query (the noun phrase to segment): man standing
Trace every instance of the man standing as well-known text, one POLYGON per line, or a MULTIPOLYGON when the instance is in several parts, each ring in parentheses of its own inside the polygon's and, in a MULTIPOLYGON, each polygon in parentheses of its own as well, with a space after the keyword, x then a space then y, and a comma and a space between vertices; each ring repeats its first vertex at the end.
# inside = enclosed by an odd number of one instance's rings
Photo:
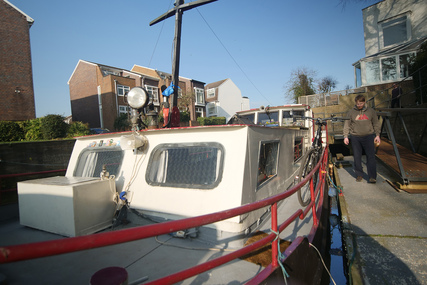
POLYGON ((355 106, 346 114, 349 119, 345 121, 343 134, 344 136, 344 142, 347 146, 349 143, 349 135, 350 135, 352 145, 354 160, 354 167, 356 175, 356 181, 361 182, 363 177, 362 158, 362 154, 364 149, 367 159, 368 183, 376 183, 376 178, 377 174, 376 172, 375 149, 374 143, 380 144, 380 125, 376 111, 366 105, 366 100, 364 95, 357 95, 355 98, 355 106))
POLYGON ((395 83, 393 84, 392 95, 391 108, 394 108, 395 106, 398 108, 402 107, 401 106, 400 103, 400 99, 403 92, 400 86, 399 86, 395 83))

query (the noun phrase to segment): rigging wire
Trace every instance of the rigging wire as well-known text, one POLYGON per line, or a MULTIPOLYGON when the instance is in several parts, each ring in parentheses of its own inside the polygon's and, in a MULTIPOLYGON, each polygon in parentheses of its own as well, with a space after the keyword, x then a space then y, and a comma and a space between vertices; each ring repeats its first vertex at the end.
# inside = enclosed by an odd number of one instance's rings
MULTIPOLYGON (((151 63, 154 56, 155 52, 157 48, 158 43, 160 39, 160 37, 162 33, 165 22, 166 21, 162 21, 162 25, 154 47, 150 60, 148 66, 149 68, 151 65, 151 63)), ((174 0, 170 0, 170 1, 167 11, 169 11, 172 4, 172 1, 174 0)))
POLYGON ((200 15, 208 27, 220 43, 236 65, 244 75, 247 79, 258 92, 271 106, 271 103, 261 92, 255 85, 251 79, 249 77, 238 63, 236 60, 217 35, 209 24, 200 12, 198 8, 196 8, 197 11, 200 15))

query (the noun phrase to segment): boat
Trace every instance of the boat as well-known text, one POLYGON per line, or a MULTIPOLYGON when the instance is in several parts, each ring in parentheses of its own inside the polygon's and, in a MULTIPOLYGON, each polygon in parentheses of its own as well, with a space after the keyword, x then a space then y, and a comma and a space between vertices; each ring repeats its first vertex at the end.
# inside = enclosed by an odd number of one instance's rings
MULTIPOLYGON (((160 126, 156 114, 150 106, 147 91, 140 87, 132 88, 127 96, 131 112, 132 131, 91 135, 77 138, 70 159, 65 175, 18 182, 19 212, 19 224, 12 222, 3 226, 0 238, 0 272, 10 284, 108 284, 144 284, 319 284, 326 271, 322 264, 327 248, 328 199, 325 192, 328 152, 325 147, 322 158, 310 175, 301 180, 298 175, 314 134, 312 122, 301 117, 313 117, 311 109, 305 105, 270 106, 239 112, 225 125, 180 127, 176 102, 177 87, 172 85, 171 108, 165 108, 165 126, 160 126), (298 189, 307 184, 312 199, 308 206, 301 205, 297 197, 298 189), (144 127, 142 115, 150 120, 144 127)), ((179 23, 179 8, 186 10, 216 0, 199 0, 188 4, 178 1, 173 9, 153 22, 159 21, 176 14, 179 23)), ((173 79, 177 82, 179 65, 175 64, 173 79)))

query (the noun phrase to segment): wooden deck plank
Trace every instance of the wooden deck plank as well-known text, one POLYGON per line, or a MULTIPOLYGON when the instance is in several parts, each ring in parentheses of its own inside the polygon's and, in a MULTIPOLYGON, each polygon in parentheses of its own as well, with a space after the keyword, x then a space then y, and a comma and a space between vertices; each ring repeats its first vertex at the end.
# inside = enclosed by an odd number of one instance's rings
MULTIPOLYGON (((424 178, 427 182, 427 158, 419 154, 413 152, 402 146, 398 144, 397 146, 401 159, 405 174, 408 179, 415 178, 418 180, 424 178)), ((376 154, 379 159, 392 168, 396 172, 401 175, 396 158, 396 157, 391 141, 385 138, 381 138, 381 143, 377 150, 376 154)))

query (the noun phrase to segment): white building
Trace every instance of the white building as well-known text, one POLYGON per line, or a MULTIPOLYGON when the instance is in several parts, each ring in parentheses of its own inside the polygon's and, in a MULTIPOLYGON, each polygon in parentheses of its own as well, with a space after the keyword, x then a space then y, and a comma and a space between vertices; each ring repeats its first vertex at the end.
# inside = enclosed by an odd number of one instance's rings
POLYGON ((427 40, 427 1, 413 0, 397 1, 399 0, 384 0, 368 7, 363 10, 364 39, 365 45, 365 57, 354 63, 355 77, 355 87, 375 85, 399 81, 409 76, 408 66, 412 55, 414 56, 422 43, 427 40))
POLYGON ((208 84, 205 86, 206 94, 206 111, 207 117, 225 117, 227 122, 236 112, 244 110, 248 110, 250 107, 249 98, 245 97, 242 97, 240 89, 239 89, 230 78, 223 80, 208 84))

